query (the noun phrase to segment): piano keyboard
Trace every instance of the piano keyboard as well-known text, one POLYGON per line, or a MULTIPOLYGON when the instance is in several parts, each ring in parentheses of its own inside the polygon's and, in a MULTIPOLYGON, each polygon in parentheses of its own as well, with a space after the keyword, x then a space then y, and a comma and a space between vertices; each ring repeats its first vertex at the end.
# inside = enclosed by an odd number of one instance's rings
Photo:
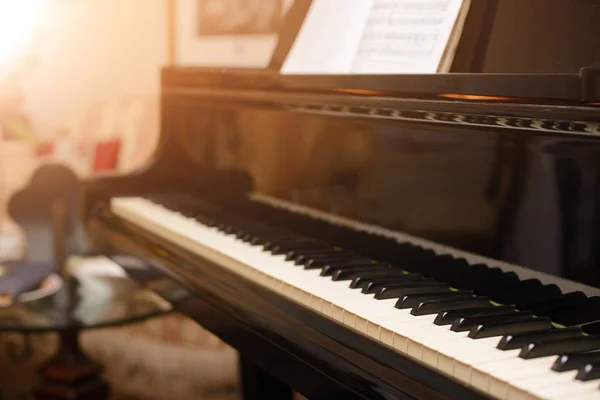
POLYGON ((166 240, 179 245, 273 291, 424 364, 465 384, 500 399, 600 399, 600 337, 581 332, 597 332, 600 308, 593 289, 582 291, 573 283, 567 288, 522 275, 510 269, 490 268, 482 264, 473 265, 455 255, 442 255, 407 237, 385 240, 384 235, 370 232, 368 225, 331 220, 318 224, 319 216, 306 209, 256 198, 249 207, 257 213, 245 214, 220 210, 193 200, 173 199, 113 198, 110 207, 114 214, 166 240), (348 246, 334 247, 332 241, 318 240, 327 230, 323 223, 349 231, 340 241, 349 243, 348 238, 381 253, 383 259, 367 255, 348 246), (293 232, 255 218, 266 210, 277 218, 296 218, 293 232), (314 233, 310 236, 298 234, 296 228, 314 233))

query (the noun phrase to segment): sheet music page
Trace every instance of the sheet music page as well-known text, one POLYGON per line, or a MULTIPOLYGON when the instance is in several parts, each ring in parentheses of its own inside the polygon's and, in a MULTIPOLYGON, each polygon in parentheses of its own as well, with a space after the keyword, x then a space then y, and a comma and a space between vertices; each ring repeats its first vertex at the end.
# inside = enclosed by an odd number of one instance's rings
POLYGON ((314 0, 306 16, 303 24, 291 49, 280 71, 283 74, 341 74, 348 73, 356 54, 369 13, 373 4, 373 0, 314 0))
MULTIPOLYGON (((453 31, 464 0, 372 0, 372 5, 350 73, 378 74, 395 73, 437 73, 446 48, 453 31)), ((463 29, 458 29, 459 34, 463 29)))

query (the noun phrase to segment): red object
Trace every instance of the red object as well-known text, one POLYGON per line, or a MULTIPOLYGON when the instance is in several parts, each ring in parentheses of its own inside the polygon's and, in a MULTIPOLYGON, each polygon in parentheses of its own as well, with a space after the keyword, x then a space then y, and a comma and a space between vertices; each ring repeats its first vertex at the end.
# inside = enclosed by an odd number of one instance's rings
POLYGON ((117 167, 121 140, 117 138, 102 142, 101 142, 96 145, 95 150, 93 168, 93 172, 110 171, 115 170, 117 167))
POLYGON ((36 155, 39 157, 43 157, 51 155, 54 153, 54 143, 52 142, 46 142, 38 145, 36 149, 36 155))

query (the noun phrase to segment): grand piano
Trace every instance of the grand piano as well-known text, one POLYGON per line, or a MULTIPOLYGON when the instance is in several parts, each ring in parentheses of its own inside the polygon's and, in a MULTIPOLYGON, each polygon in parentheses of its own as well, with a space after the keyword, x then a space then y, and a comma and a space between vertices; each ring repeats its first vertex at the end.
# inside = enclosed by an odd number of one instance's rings
MULTIPOLYGON (((87 182, 84 199, 86 223, 95 248, 125 266, 141 260, 155 275, 131 274, 239 351, 244 399, 286 399, 295 391, 310 399, 600 399, 600 44, 600 4, 593 1, 504 0, 472 2, 451 73, 428 75, 281 75, 276 71, 283 50, 275 51, 273 69, 257 70, 166 67, 162 72, 161 137, 153 159, 144 167, 128 175, 97 177, 87 182)), ((284 34, 279 44, 290 47, 284 34)), ((288 26, 299 24, 296 15, 288 26)))

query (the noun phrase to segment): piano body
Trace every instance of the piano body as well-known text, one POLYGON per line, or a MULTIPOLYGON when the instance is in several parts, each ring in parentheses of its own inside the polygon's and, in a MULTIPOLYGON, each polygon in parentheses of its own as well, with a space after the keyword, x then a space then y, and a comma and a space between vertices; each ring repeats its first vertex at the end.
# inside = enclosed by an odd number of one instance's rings
MULTIPOLYGON (((454 73, 438 75, 358 76, 283 76, 274 71, 194 68, 165 68, 162 73, 161 138, 154 157, 145 168, 127 175, 98 177, 86 183, 85 206, 87 226, 96 247, 126 267, 128 260, 142 260, 160 277, 146 282, 181 311, 240 351, 245 398, 290 398, 290 388, 311 399, 353 398, 372 399, 600 399, 600 156, 600 74, 590 61, 589 43, 581 44, 600 24, 589 24, 572 34, 580 41, 521 40, 520 29, 538 11, 551 21, 591 12, 593 2, 581 2, 577 8, 557 1, 551 11, 539 1, 497 1, 492 13, 474 5, 465 30, 487 31, 485 57, 480 43, 460 43, 480 50, 471 57, 459 46, 454 73), (510 62, 497 56, 510 46, 519 57, 510 62), (480 23, 492 17, 494 28, 480 23)), ((565 34, 567 28, 548 24, 536 33, 565 34)))

